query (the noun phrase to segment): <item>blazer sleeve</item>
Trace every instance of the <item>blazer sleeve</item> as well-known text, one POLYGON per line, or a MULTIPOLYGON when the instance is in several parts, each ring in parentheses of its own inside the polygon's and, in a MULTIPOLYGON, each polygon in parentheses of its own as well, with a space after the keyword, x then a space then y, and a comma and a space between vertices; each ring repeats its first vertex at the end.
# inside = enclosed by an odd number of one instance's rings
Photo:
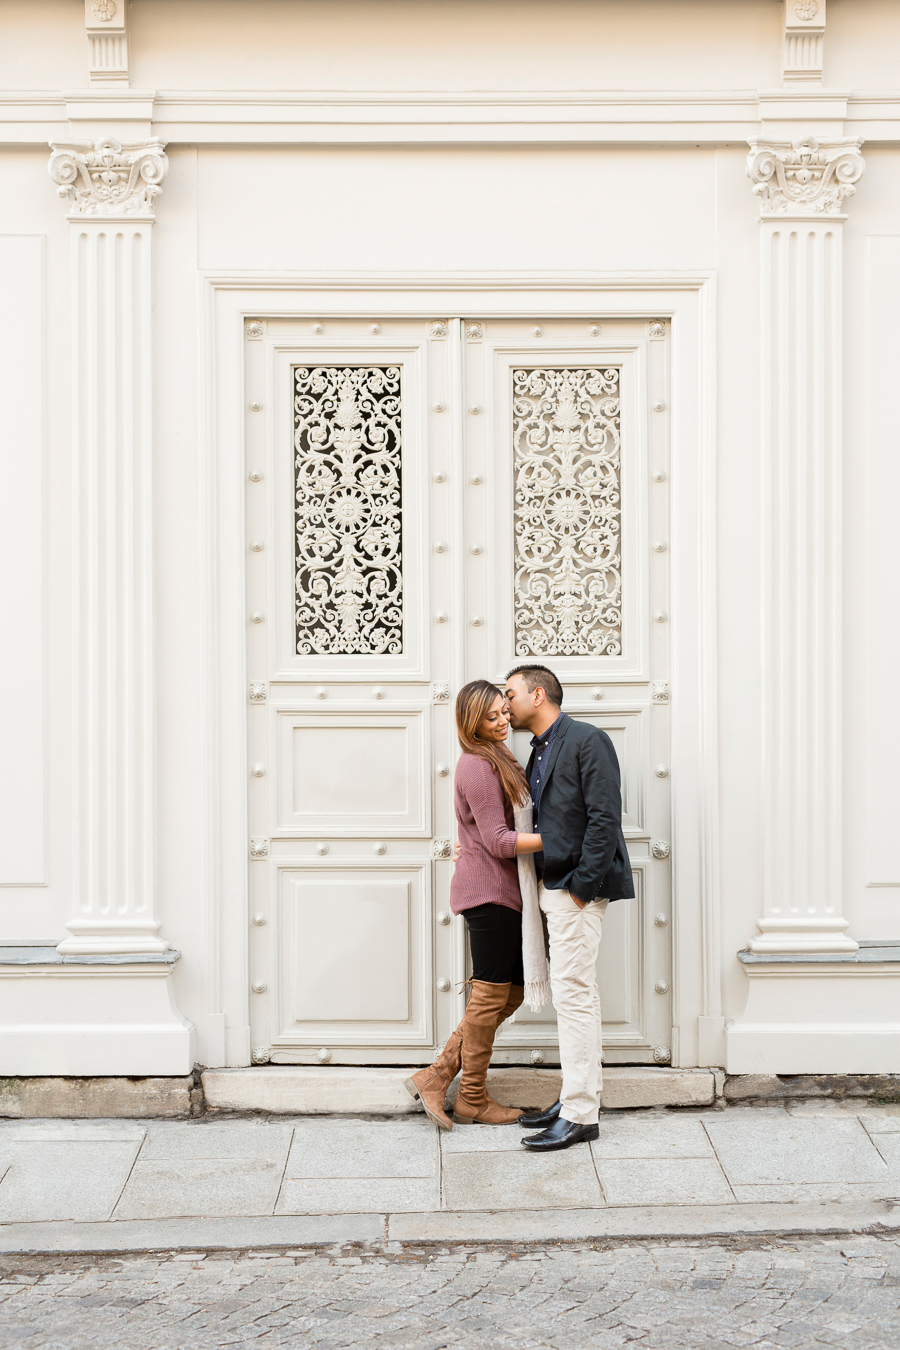
POLYGON ((499 778, 488 763, 473 755, 474 764, 468 766, 462 784, 463 793, 472 813, 479 835, 486 850, 494 856, 501 858, 511 858, 515 856, 517 832, 508 828, 505 816, 502 787, 499 778))
POLYGON ((569 891, 583 901, 591 902, 599 896, 602 882, 615 857, 622 820, 622 808, 619 770, 606 736, 594 735, 582 742, 578 749, 578 761, 587 822, 579 863, 569 883, 569 891))

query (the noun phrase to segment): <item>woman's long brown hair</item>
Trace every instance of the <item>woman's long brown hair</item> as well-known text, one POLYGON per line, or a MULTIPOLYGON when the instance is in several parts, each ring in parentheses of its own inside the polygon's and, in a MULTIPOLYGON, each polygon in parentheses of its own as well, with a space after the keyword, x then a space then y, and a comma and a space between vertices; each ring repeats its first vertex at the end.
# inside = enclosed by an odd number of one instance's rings
POLYGON ((530 795, 523 768, 505 745, 499 742, 486 742, 478 737, 478 728, 496 698, 503 695, 499 688, 485 680, 476 680, 461 688, 456 701, 456 720, 459 743, 464 751, 486 759, 498 775, 505 795, 515 805, 522 805, 530 795))

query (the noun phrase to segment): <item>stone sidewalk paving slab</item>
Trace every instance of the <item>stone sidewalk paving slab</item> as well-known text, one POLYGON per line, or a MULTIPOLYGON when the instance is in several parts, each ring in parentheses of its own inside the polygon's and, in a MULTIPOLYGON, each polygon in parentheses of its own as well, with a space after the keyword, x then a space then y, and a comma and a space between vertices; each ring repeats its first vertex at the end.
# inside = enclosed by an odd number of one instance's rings
POLYGON ((650 1205, 680 1205, 731 1204, 734 1199, 731 1189, 716 1159, 678 1158, 648 1158, 620 1159, 597 1159, 597 1170, 609 1206, 650 1205))
POLYGON ((293 1134, 292 1126, 259 1122, 238 1121, 226 1123, 168 1122, 151 1125, 136 1163, 114 1214, 117 1219, 161 1219, 171 1217, 217 1217, 272 1214, 276 1203, 293 1134))
POLYGON ((285 1173, 286 1180, 317 1178, 396 1178, 433 1177, 439 1165, 439 1147, 436 1131, 429 1121, 411 1123, 399 1122, 320 1122, 296 1125, 285 1173))
POLYGON ((0 1223, 20 1223, 75 1219, 100 1220, 109 1218, 127 1180, 140 1146, 140 1138, 108 1139, 38 1137, 25 1138, 22 1133, 10 1137, 11 1132, 0 1138, 0 1223))
POLYGON ((836 1114, 821 1118, 775 1117, 766 1112, 767 1119, 759 1119, 763 1112, 751 1112, 706 1122, 706 1129, 730 1182, 746 1184, 781 1183, 876 1182, 885 1178, 887 1167, 872 1140, 855 1117, 842 1118, 836 1114))
POLYGON ((797 1183, 744 1185, 732 1183, 735 1199, 742 1203, 779 1203, 802 1204, 822 1203, 851 1204, 881 1200, 896 1200, 900 1205, 900 1174, 889 1174, 883 1181, 872 1183, 797 1183))
POLYGON ((535 1155, 520 1147, 518 1154, 510 1151, 451 1153, 444 1158, 442 1173, 443 1208, 453 1210, 579 1208, 603 1205, 604 1201, 588 1147, 580 1145, 563 1152, 535 1155))
POLYGON ((290 1125, 257 1121, 236 1121, 225 1123, 195 1122, 162 1122, 147 1126, 147 1135, 140 1157, 141 1163, 152 1160, 227 1159, 262 1159, 283 1164, 291 1143, 293 1130, 290 1125))
POLYGON ((479 1125, 467 1126, 455 1126, 451 1132, 440 1131, 440 1146, 444 1157, 457 1153, 510 1151, 519 1154, 523 1152, 521 1141, 528 1133, 534 1133, 515 1124, 500 1126, 479 1125))
POLYGON ((599 1139, 590 1144, 595 1159, 682 1158, 714 1158, 714 1151, 701 1120, 690 1117, 659 1117, 637 1120, 632 1117, 601 1118, 599 1139))
POLYGON ((161 1219, 169 1217, 217 1217, 273 1214, 281 1183, 284 1163, 251 1158, 230 1157, 219 1160, 203 1159, 140 1161, 136 1164, 115 1211, 115 1219, 161 1219))
POLYGON ((436 1165, 431 1178, 317 1178, 284 1180, 276 1212, 280 1215, 304 1215, 338 1213, 419 1211, 439 1207, 439 1173, 436 1165))

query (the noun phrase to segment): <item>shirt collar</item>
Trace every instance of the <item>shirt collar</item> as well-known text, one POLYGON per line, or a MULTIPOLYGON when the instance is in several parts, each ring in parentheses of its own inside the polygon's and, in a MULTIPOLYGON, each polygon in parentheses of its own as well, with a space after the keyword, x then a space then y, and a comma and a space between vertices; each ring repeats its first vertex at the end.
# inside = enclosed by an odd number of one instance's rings
POLYGON ((532 738, 530 743, 533 748, 545 747, 557 730, 564 714, 561 712, 558 717, 540 736, 536 736, 532 738))

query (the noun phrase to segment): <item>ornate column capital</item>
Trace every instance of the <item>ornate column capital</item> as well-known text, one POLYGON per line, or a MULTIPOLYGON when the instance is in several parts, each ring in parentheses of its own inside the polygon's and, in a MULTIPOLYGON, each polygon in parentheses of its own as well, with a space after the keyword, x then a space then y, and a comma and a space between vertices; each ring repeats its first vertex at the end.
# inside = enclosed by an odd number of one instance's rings
POLYGON ((809 137, 791 142, 766 142, 751 141, 747 164, 747 172, 760 203, 760 218, 773 217, 803 218, 842 217, 844 200, 853 194, 866 165, 860 151, 861 141, 853 138, 824 142, 809 137))
POLYGON ((51 143, 52 153, 48 168, 52 181, 57 184, 59 195, 70 202, 69 220, 139 220, 151 222, 155 219, 153 208, 154 199, 159 195, 168 166, 163 143, 157 138, 126 145, 108 136, 94 141, 51 143))

